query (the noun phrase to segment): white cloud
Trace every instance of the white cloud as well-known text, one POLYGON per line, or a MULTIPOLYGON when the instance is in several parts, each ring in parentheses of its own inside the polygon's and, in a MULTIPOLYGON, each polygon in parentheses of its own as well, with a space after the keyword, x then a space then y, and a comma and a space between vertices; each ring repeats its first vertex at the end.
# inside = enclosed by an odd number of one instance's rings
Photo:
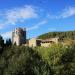
POLYGON ((40 26, 45 24, 49 21, 46 20, 44 20, 40 22, 35 25, 31 26, 33 27, 27 28, 27 31, 38 29, 40 26))
POLYGON ((32 18, 36 18, 38 15, 34 7, 26 5, 27 6, 25 6, 21 8, 17 8, 9 10, 5 13, 5 17, 8 23, 14 24, 19 21, 32 18))
POLYGON ((61 14, 55 15, 47 14, 47 17, 51 19, 58 19, 67 18, 75 15, 75 7, 69 7, 64 9, 63 8, 62 12, 59 13, 61 14))
POLYGON ((10 31, 8 32, 2 33, 1 36, 5 39, 13 37, 12 36, 12 31, 10 31))
POLYGON ((75 7, 70 7, 65 9, 64 9, 60 16, 63 18, 68 18, 66 17, 74 16, 75 14, 75 7))
MULTIPOLYGON (((0 22, 2 25, 6 26, 12 24, 10 25, 15 25, 19 22, 23 22, 28 19, 35 18, 39 17, 38 16, 38 13, 36 8, 30 5, 25 5, 25 6, 11 9, 7 10, 6 10, 3 12, 1 13, 0 11, 0 17, 2 18, 2 22, 0 22)), ((0 30, 2 27, 3 26, 0 26, 0 30)))
POLYGON ((47 18, 52 19, 59 19, 61 17, 56 15, 47 14, 47 18))
POLYGON ((27 31, 33 30, 39 28, 39 26, 34 25, 34 26, 27 28, 27 31))
POLYGON ((48 21, 46 20, 44 20, 42 21, 37 24, 38 26, 46 24, 48 21))
MULTIPOLYGON (((47 22, 47 20, 44 20, 38 23, 38 24, 33 26, 29 28, 27 28, 27 31, 36 29, 40 27, 42 25, 46 24, 47 22)), ((12 38, 12 31, 7 31, 9 32, 1 33, 1 36, 5 39, 12 38)))

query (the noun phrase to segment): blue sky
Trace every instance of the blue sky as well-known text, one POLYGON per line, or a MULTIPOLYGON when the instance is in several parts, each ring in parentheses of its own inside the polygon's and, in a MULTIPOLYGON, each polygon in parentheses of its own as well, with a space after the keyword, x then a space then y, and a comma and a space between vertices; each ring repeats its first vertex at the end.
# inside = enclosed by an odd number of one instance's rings
POLYGON ((59 31, 66 31, 75 30, 75 0, 0 0, 0 33, 5 39, 11 37, 11 33, 15 28, 19 27, 26 28, 27 30, 27 38, 37 37, 38 35, 43 34, 48 32, 59 31))

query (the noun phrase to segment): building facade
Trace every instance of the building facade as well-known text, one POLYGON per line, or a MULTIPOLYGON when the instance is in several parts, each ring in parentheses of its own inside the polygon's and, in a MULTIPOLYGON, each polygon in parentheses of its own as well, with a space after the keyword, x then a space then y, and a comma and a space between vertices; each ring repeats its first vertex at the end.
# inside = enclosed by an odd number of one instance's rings
POLYGON ((29 47, 32 47, 41 46, 41 39, 39 39, 33 38, 29 40, 29 47))
POLYGON ((41 39, 33 38, 29 40, 29 47, 34 47, 38 46, 47 47, 51 46, 53 44, 57 44, 59 42, 59 38, 56 38, 44 39, 45 40, 41 39))
POLYGON ((41 41, 41 46, 46 47, 48 47, 52 45, 53 44, 57 44, 59 42, 59 38, 49 38, 51 39, 46 39, 41 41))
POLYGON ((25 29, 21 28, 16 28, 12 33, 12 44, 16 44, 18 46, 26 43, 26 29, 24 28, 25 29))

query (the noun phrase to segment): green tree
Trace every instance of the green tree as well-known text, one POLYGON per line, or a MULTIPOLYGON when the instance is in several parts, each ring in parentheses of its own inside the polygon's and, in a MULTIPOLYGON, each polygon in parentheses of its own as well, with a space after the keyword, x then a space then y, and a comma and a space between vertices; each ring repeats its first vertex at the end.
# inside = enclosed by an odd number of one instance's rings
POLYGON ((1 35, 0 38, 0 46, 3 47, 4 45, 4 41, 1 35))
POLYGON ((11 46, 12 44, 11 39, 7 39, 6 42, 6 46, 11 46))

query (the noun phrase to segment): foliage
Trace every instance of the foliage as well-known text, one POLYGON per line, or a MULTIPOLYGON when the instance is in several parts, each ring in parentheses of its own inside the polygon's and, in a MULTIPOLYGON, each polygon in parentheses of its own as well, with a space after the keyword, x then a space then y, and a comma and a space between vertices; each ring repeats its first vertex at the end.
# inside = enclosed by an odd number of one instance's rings
POLYGON ((48 63, 45 63, 45 61, 43 61, 36 51, 32 50, 32 48, 26 47, 21 47, 23 46, 19 47, 14 46, 12 47, 9 48, 9 47, 6 49, 5 49, 0 58, 0 75, 48 75, 53 74, 50 67, 48 63))
MULTIPOLYGON (((4 45, 4 41, 2 37, 0 35, 0 46, 4 47, 3 48, 3 50, 0 54, 0 75, 75 75, 75 41, 74 41, 70 39, 66 40, 66 38, 64 43, 66 42, 69 44, 63 44, 59 43, 57 44, 53 44, 49 47, 37 47, 31 48, 23 46, 19 46, 13 45, 12 47, 11 42, 11 40, 10 39, 6 41, 6 46, 4 45)), ((56 36, 56 33, 52 34, 50 35, 56 36)), ((66 36, 66 33, 65 34, 66 36)))
POLYGON ((65 32, 50 32, 39 36, 38 38, 43 39, 51 38, 55 37, 59 37, 60 42, 61 41, 65 39, 70 39, 75 40, 75 31, 69 31, 65 32))
POLYGON ((7 39, 6 42, 6 46, 11 46, 12 44, 11 39, 7 39))
POLYGON ((4 45, 4 41, 1 35, 0 38, 0 46, 3 47, 4 45))
POLYGON ((0 55, 3 51, 4 45, 4 41, 1 35, 0 38, 0 55))
POLYGON ((36 49, 44 61, 45 59, 45 62, 49 62, 48 63, 51 68, 52 71, 53 69, 54 74, 52 75, 75 75, 75 45, 71 44, 73 45, 67 45, 63 46, 62 44, 54 44, 56 45, 52 45, 52 46, 47 48, 41 47, 36 48, 36 49))

